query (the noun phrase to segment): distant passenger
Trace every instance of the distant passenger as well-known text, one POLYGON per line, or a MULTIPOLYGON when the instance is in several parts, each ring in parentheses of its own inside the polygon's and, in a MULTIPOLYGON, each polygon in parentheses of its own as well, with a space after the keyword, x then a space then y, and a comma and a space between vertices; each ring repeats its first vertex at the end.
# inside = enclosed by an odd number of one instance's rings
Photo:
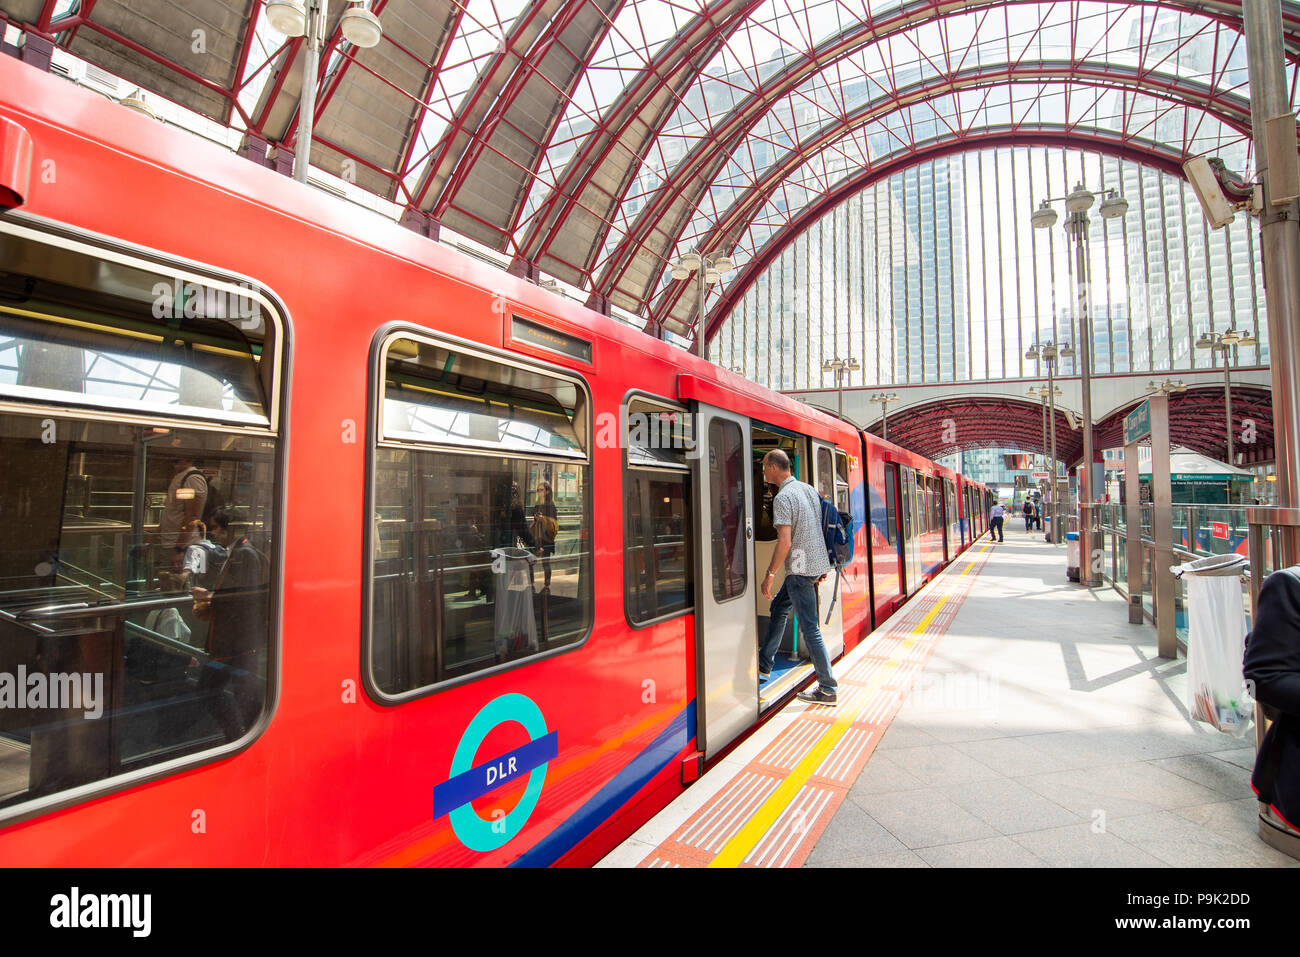
POLYGON ((210 620, 207 648, 209 659, 199 679, 199 689, 214 696, 216 717, 228 739, 233 740, 247 732, 261 708, 265 692, 265 668, 264 655, 268 637, 267 618, 269 567, 266 557, 243 534, 232 527, 232 514, 222 509, 211 517, 211 534, 216 541, 227 549, 227 556, 213 589, 194 588, 195 613, 210 620))
POLYGON ((992 508, 990 524, 991 532, 991 541, 995 535, 998 542, 1004 542, 1003 531, 1003 526, 1005 510, 1000 502, 995 502, 992 508))
POLYGON ((773 523, 778 533, 777 545, 761 588, 763 596, 771 602, 768 632, 759 651, 759 678, 770 675, 778 648, 785 631, 792 607, 797 619, 800 637, 809 651, 819 683, 818 688, 798 694, 799 699, 813 704, 832 705, 837 704, 837 684, 819 627, 817 605, 817 585, 831 569, 821 525, 820 497, 813 487, 794 478, 788 456, 782 450, 771 450, 763 458, 763 480, 779 488, 772 502, 773 523), (784 582, 774 598, 772 592, 772 583, 783 562, 787 573, 784 582))
POLYGON ((190 542, 188 528, 191 522, 201 519, 208 495, 207 481, 189 453, 183 453, 174 463, 174 473, 168 487, 162 515, 155 542, 164 551, 156 563, 159 568, 178 571, 183 567, 184 554, 190 542))
POLYGON ((1042 516, 1043 518, 1041 501, 1037 499, 1033 501, 1034 513, 1034 519, 1035 529, 1039 531, 1043 531, 1042 516))
POLYGON ((538 556, 543 559, 544 588, 549 590, 552 574, 552 567, 549 558, 554 555, 559 526, 558 521, 558 512, 554 503, 551 484, 544 480, 539 482, 536 491, 537 500, 533 509, 530 531, 538 556))
POLYGON ((1034 512, 1034 508, 1031 500, 1027 497, 1022 507, 1022 512, 1025 524, 1025 529, 1026 533, 1030 532, 1032 528, 1034 512))

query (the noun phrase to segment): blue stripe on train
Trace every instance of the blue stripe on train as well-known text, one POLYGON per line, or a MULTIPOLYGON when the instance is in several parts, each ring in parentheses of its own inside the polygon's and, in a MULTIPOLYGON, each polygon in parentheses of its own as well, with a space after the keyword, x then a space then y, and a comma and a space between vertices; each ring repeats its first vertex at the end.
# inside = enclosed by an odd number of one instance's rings
POLYGON ((696 734, 696 705, 693 699, 655 739, 566 821, 508 866, 515 867, 547 867, 553 864, 606 821, 649 781, 667 766, 696 734))

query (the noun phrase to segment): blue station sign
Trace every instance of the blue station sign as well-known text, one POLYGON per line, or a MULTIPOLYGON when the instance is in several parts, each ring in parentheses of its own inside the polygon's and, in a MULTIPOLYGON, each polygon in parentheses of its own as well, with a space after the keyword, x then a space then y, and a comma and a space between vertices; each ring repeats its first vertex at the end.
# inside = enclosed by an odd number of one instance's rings
POLYGON ((1124 418, 1124 440, 1126 445, 1142 440, 1151 434, 1151 421, 1150 406, 1148 401, 1144 401, 1124 418))

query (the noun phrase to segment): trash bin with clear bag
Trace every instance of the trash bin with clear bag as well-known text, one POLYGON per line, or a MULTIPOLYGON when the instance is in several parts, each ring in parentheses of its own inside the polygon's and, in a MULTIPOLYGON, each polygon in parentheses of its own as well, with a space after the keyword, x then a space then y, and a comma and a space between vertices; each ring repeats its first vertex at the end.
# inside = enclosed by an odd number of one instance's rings
POLYGON ((1242 664, 1247 627, 1240 578, 1250 570, 1245 557, 1233 554, 1210 556, 1170 568, 1175 575, 1185 578, 1188 619, 1186 704, 1192 717, 1234 737, 1243 736, 1252 727, 1254 702, 1247 689, 1242 673, 1242 664))

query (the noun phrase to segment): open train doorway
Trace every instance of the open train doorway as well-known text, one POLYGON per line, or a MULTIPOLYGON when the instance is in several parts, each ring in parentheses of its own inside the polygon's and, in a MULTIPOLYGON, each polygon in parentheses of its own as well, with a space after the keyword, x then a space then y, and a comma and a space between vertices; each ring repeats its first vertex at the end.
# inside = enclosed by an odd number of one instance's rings
MULTIPOLYGON (((770 565, 778 545, 778 532, 773 520, 773 502, 778 488, 763 482, 762 461, 768 452, 778 448, 789 457, 794 477, 813 486, 821 496, 833 502, 847 497, 847 480, 842 494, 838 494, 834 446, 766 424, 754 424, 752 431, 752 447, 754 486, 758 491, 755 504, 755 574, 760 580, 770 565)), ((812 674, 813 668, 795 615, 791 612, 777 642, 771 674, 759 677, 759 708, 764 711, 783 698, 812 674)), ((818 627, 832 661, 844 648, 842 621, 838 596, 832 606, 836 585, 833 573, 818 586, 818 627)), ((761 643, 767 639, 771 625, 771 601, 762 595, 761 587, 755 590, 754 607, 757 640, 761 643)), ((784 580, 786 571, 781 568, 770 588, 775 598, 784 580)))
MULTIPOLYGON (((761 583, 777 549, 778 536, 771 509, 777 489, 763 481, 762 462, 768 452, 778 448, 790 458, 793 476, 815 487, 831 501, 848 500, 847 459, 841 476, 836 472, 834 447, 773 425, 752 422, 746 417, 699 403, 697 433, 705 451, 695 459, 697 497, 694 512, 696 552, 696 678, 699 748, 711 759, 756 721, 761 713, 790 694, 814 672, 795 614, 790 615, 777 642, 774 667, 769 677, 759 678, 758 650, 769 634, 771 601, 762 595, 761 583)), ((833 572, 818 587, 818 626, 832 660, 844 650, 840 596, 831 604, 836 585, 833 572)), ((774 597, 784 580, 784 568, 771 586, 774 597)))

